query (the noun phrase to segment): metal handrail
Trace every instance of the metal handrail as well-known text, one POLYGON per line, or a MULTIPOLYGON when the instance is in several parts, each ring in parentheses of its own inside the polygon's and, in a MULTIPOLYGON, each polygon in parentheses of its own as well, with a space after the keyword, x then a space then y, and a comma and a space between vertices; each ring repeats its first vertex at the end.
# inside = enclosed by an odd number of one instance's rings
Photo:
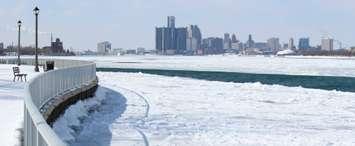
MULTIPOLYGON (((76 88, 81 86, 92 82, 96 80, 96 67, 95 63, 86 61, 65 60, 51 59, 42 59, 39 61, 41 65, 42 64, 47 61, 54 61, 57 68, 56 70, 50 71, 39 75, 29 81, 25 88, 25 95, 24 100, 25 104, 24 117, 24 146, 65 146, 68 145, 59 138, 59 137, 47 123, 45 119, 39 110, 41 105, 45 102, 56 97, 61 93, 63 93, 71 89, 76 88)), ((9 58, 11 59, 0 59, 0 63, 11 64, 15 64, 17 60, 9 58)), ((35 64, 33 59, 22 59, 23 64, 31 65, 35 64)))

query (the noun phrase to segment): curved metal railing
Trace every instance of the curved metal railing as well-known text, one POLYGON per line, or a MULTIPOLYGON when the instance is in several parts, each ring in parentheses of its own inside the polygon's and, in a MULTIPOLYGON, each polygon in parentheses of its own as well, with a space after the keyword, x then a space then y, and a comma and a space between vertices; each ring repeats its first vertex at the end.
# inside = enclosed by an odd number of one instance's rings
MULTIPOLYGON (((79 89, 95 81, 96 79, 96 67, 95 63, 86 61, 63 60, 49 59, 42 59, 44 60, 39 60, 39 64, 43 64, 47 61, 54 61, 55 63, 56 70, 51 71, 41 74, 37 76, 29 82, 25 89, 26 92, 24 100, 25 104, 24 117, 24 146, 66 146, 66 142, 65 144, 47 123, 46 120, 41 113, 39 109, 41 109, 44 104, 51 99, 60 97, 62 94, 75 89, 79 89)), ((16 64, 16 59, 0 59, 0 63, 12 64, 16 64)), ((21 59, 22 64, 33 65, 35 61, 32 59, 21 59)))

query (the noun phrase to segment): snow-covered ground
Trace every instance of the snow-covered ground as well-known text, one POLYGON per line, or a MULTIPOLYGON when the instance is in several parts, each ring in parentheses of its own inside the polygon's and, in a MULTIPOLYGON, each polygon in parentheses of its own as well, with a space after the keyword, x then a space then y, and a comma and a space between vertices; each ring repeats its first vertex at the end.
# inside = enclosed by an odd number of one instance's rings
POLYGON ((344 76, 348 76, 355 77, 355 57, 304 57, 300 56, 290 57, 275 57, 253 56, 238 56, 234 55, 228 56, 217 55, 215 56, 127 56, 105 57, 62 57, 64 58, 96 61, 98 67, 109 67, 132 68, 167 69, 178 70, 218 71, 238 72, 249 73, 285 74, 299 75, 344 76))
MULTIPOLYGON (((175 77, 168 77, 135 73, 98 73, 101 86, 96 97, 86 104, 79 103, 73 111, 83 111, 79 116, 68 111, 59 122, 64 119, 79 118, 82 124, 68 124, 73 131, 68 135, 78 139, 70 141, 72 145, 84 146, 97 145, 105 146, 112 145, 151 145, 155 146, 182 145, 212 146, 221 145, 240 145, 257 146, 261 145, 298 146, 308 145, 331 146, 350 146, 355 145, 355 93, 351 93, 310 89, 306 89, 299 87, 289 87, 274 85, 263 85, 259 83, 231 83, 199 80, 175 77)), ((64 128, 57 128, 58 132, 68 134, 68 130, 64 128)))
MULTIPOLYGON (((0 145, 5 146, 13 146, 18 144, 18 139, 19 133, 17 129, 22 127, 24 104, 23 102, 24 90, 25 82, 18 82, 20 81, 14 82, 12 81, 13 77, 12 67, 16 65, 6 65, 0 64, 0 120, 1 118, 0 125, 0 145)), ((34 72, 34 66, 21 66, 20 69, 21 73, 25 73, 28 74, 27 81, 39 74, 34 72)))

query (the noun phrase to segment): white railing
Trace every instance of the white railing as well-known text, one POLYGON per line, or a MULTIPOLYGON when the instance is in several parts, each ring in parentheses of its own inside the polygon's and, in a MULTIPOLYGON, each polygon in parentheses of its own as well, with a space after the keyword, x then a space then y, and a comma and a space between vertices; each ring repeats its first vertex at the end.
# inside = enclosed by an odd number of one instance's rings
MULTIPOLYGON (((30 81, 25 90, 26 92, 24 100, 25 104, 24 117, 24 145, 27 146, 67 146, 57 135, 47 123, 46 120, 41 113, 39 109, 51 99, 60 97, 62 94, 75 89, 79 89, 96 81, 96 67, 95 63, 91 62, 83 61, 63 60, 47 59, 43 60, 39 60, 39 64, 43 64, 47 61, 54 61, 55 63, 56 70, 51 71, 41 74, 30 81)), ((12 64, 16 64, 16 59, 0 59, 0 63, 12 64)), ((20 61, 24 64, 33 65, 35 60, 31 59, 23 59, 20 61)))

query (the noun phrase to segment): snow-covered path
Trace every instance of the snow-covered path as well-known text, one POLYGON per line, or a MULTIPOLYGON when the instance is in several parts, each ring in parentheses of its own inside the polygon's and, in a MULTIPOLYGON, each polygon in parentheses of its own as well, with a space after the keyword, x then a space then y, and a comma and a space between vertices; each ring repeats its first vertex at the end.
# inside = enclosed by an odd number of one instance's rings
MULTIPOLYGON (((24 91, 25 82, 12 82, 13 76, 12 67, 15 65, 2 65, 1 63, 0 68, 0 115, 1 119, 0 124, 0 145, 5 146, 13 146, 18 143, 18 138, 19 134, 17 129, 23 127, 21 126, 23 119, 23 109, 24 105, 23 101, 24 91)), ((33 66, 21 66, 20 71, 28 74, 28 80, 32 78, 38 74, 33 72, 33 66)))
MULTIPOLYGON (((79 142, 74 144, 79 146, 86 145, 141 145, 163 146, 172 145, 195 145, 199 146, 232 145, 277 145, 281 146, 288 145, 322 145, 348 146, 355 145, 355 119, 355 93, 350 93, 310 89, 306 89, 299 87, 289 87, 274 85, 262 85, 258 83, 248 83, 244 84, 206 81, 175 77, 168 77, 135 73, 98 73, 101 86, 110 90, 102 110, 89 117, 89 123, 84 120, 83 131, 78 137, 79 142), (121 114, 115 113, 111 105, 118 105, 118 101, 122 101, 122 97, 126 107, 121 114), (101 126, 110 128, 101 134, 101 126), (92 141, 90 144, 84 141, 92 141)), ((120 106, 113 106, 116 108, 123 107, 122 102, 120 106)))

